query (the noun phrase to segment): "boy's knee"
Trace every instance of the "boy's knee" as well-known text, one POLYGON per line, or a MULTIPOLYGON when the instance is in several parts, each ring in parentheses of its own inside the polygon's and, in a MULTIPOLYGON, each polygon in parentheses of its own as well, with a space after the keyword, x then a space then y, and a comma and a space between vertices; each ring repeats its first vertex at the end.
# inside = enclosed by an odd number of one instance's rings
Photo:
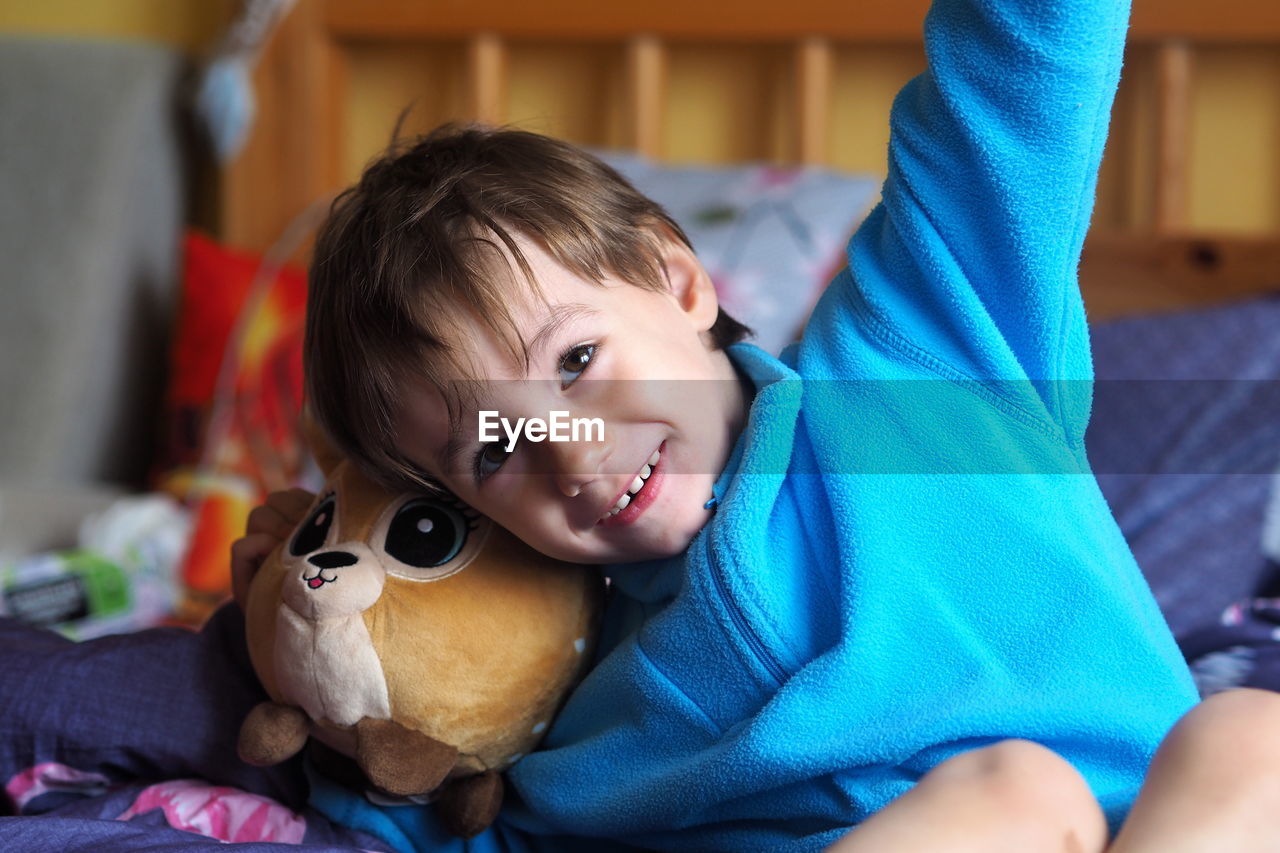
POLYGON ((1251 765, 1272 772, 1280 765, 1280 693, 1250 688, 1238 688, 1218 693, 1204 700, 1185 715, 1173 729, 1160 750, 1177 758, 1192 761, 1198 765, 1227 764, 1236 769, 1251 765))
POLYGON ((1037 743, 1026 740, 1010 739, 957 755, 940 765, 935 772, 941 777, 963 778, 970 783, 1006 798, 1037 788, 1037 782, 1066 787, 1086 784, 1073 767, 1053 751, 1037 743))
POLYGON ((1179 826, 1185 833, 1183 849, 1273 849, 1276 817, 1280 808, 1280 704, 1280 694, 1254 689, 1236 689, 1213 695, 1193 708, 1175 725, 1158 750, 1125 831, 1130 833, 1129 841, 1168 833, 1160 827, 1179 826), (1203 839, 1212 837, 1219 839, 1212 844, 1203 839), (1136 820, 1140 829, 1129 830, 1136 820))
POLYGON ((1105 844, 1107 837, 1105 816, 1084 779, 1070 763, 1048 748, 1027 740, 1008 740, 953 757, 935 770, 937 780, 962 786, 976 802, 988 805, 999 813, 1011 828, 1020 827, 1029 839, 1035 839, 1046 850, 1098 850, 1105 844))

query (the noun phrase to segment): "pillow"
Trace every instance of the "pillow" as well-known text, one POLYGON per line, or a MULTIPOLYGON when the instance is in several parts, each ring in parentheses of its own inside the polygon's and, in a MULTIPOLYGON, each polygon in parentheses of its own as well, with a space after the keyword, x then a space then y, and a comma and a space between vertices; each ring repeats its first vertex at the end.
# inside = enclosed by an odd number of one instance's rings
POLYGON ((806 167, 782 167, 764 164, 729 167, 665 166, 634 155, 596 151, 599 156, 630 180, 639 191, 661 204, 683 228, 714 283, 724 310, 754 330, 756 344, 774 354, 797 338, 813 306, 832 276, 845 265, 844 245, 878 196, 881 178, 806 167))
POLYGON ((271 491, 286 488, 298 482, 306 462, 297 427, 303 389, 301 347, 306 291, 306 273, 293 266, 270 270, 258 255, 228 249, 195 232, 185 238, 183 293, 172 350, 166 412, 166 438, 155 474, 155 485, 185 501, 195 513, 192 538, 182 565, 179 618, 198 623, 229 593, 229 545, 244 532, 248 512, 271 491))

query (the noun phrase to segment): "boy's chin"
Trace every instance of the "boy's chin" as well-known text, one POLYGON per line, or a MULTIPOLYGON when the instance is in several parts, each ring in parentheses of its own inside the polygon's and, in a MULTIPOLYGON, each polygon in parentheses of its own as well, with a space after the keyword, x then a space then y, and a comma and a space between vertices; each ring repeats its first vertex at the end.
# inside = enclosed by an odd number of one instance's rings
POLYGON ((620 564, 635 563, 672 558, 682 554, 686 551, 693 537, 689 537, 682 545, 678 542, 664 543, 645 550, 622 555, 617 558, 605 561, 614 564, 620 564))
POLYGON ((589 552, 566 550, 560 553, 553 553, 554 548, 543 552, 557 559, 574 563, 602 565, 637 563, 675 557, 685 552, 699 531, 695 530, 686 534, 668 532, 656 541, 648 540, 624 546, 611 542, 603 545, 597 550, 593 549, 589 552))
POLYGON ((644 541, 635 543, 634 548, 609 560, 610 563, 631 563, 671 558, 681 555, 687 550, 709 517, 708 513, 706 518, 699 520, 703 523, 694 524, 692 520, 681 530, 675 525, 664 527, 660 536, 652 538, 646 536, 644 541))

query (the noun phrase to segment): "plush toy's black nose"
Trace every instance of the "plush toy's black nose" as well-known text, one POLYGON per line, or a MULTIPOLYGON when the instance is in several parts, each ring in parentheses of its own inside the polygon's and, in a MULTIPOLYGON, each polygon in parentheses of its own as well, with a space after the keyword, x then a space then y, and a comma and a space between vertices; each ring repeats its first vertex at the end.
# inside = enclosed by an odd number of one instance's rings
POLYGON ((347 552, 330 551, 316 554, 309 557, 307 562, 321 569, 332 569, 353 565, 359 561, 356 556, 347 552))

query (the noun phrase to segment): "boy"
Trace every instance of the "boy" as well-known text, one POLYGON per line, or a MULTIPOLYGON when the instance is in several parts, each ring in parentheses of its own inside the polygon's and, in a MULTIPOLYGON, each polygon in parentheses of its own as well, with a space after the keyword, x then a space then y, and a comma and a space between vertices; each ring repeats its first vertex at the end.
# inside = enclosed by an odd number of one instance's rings
MULTIPOLYGON (((541 750, 516 764, 505 818, 467 849, 606 849, 612 845, 709 850, 817 849, 837 841, 850 850, 1100 850, 1127 813, 1158 743, 1196 698, 1181 658, 1090 475, 1083 447, 1091 380, 1086 324, 1074 279, 1122 53, 1127 7, 1117 0, 937 0, 925 27, 930 70, 906 86, 894 106, 885 198, 850 243, 849 268, 832 282, 799 343, 778 359, 736 342, 742 330, 718 310, 712 285, 673 222, 600 164, 564 145, 523 135, 479 130, 444 132, 376 162, 338 204, 317 245, 307 321, 308 393, 319 419, 346 453, 385 480, 448 489, 546 554, 607 565, 614 591, 597 665, 567 704, 541 750), (479 442, 477 413, 540 418, 557 408, 604 419, 604 442, 479 442)), ((1217 753, 1227 733, 1278 718, 1269 696, 1241 692, 1207 704, 1180 725, 1115 849, 1220 849, 1257 840, 1275 786, 1230 787, 1217 753), (1235 811, 1205 807, 1226 791, 1235 811)), ((378 808, 317 778, 312 802, 336 820, 415 850, 449 845, 423 808, 378 808)), ((238 587, 293 514, 296 494, 258 512, 236 553, 238 587)))

